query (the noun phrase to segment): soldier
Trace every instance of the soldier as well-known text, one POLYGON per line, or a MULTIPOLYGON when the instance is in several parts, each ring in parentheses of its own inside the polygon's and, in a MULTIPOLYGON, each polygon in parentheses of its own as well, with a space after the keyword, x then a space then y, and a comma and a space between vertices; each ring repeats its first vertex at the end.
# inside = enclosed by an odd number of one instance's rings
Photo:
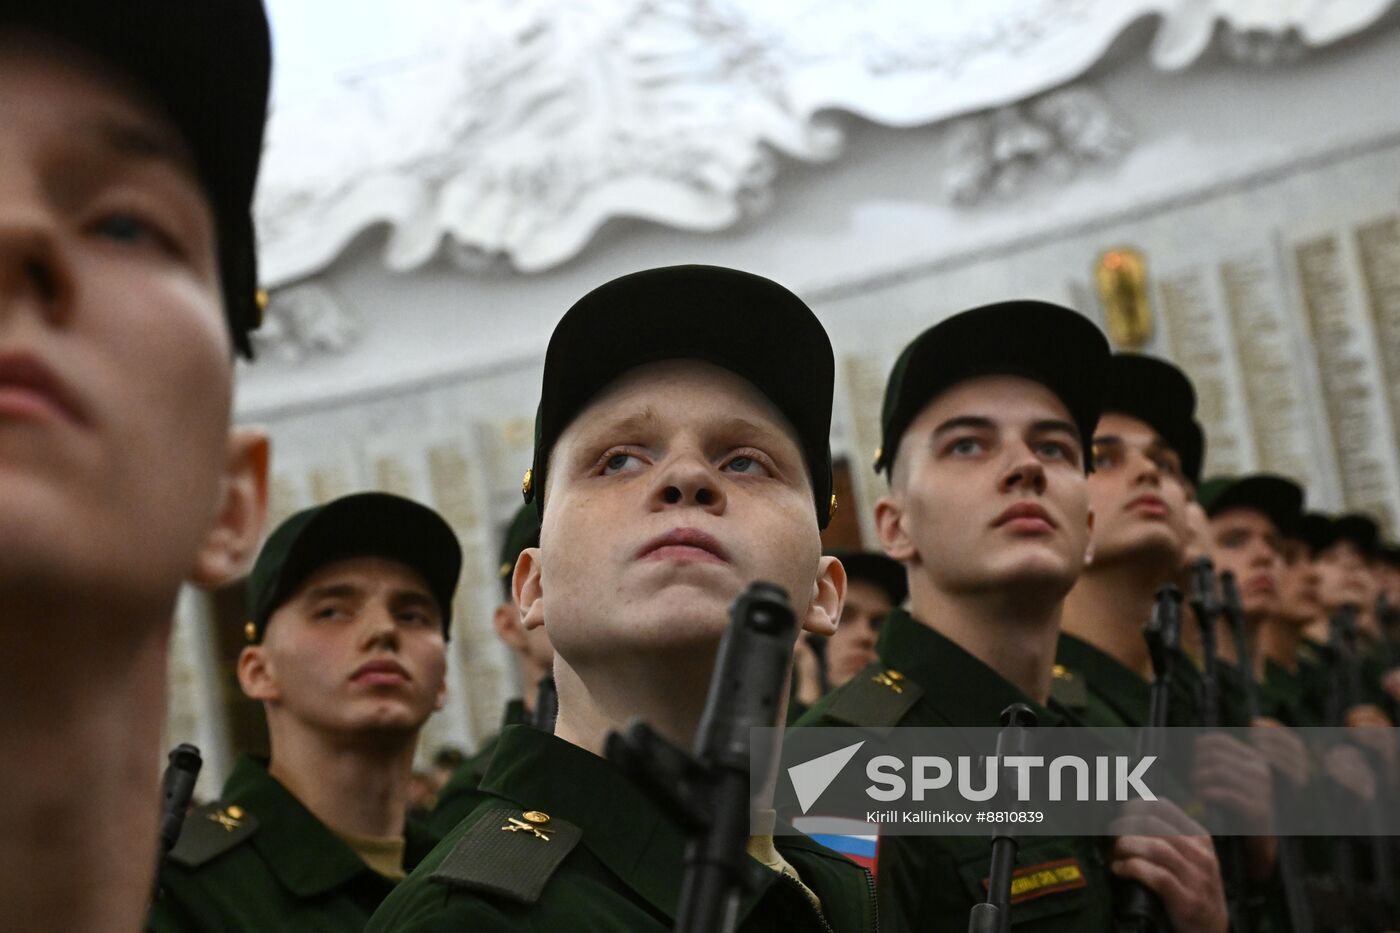
MULTIPOLYGON (((882 411, 883 442, 875 466, 887 474, 891 492, 876 505, 876 523, 885 553, 906 565, 911 610, 892 610, 881 631, 877 663, 828 696, 802 720, 802 725, 915 726, 994 726, 1002 709, 1013 701, 1030 704, 1044 727, 1074 725, 1077 720, 1049 696, 1063 600, 1084 565, 1092 522, 1086 488, 1084 446, 1099 418, 1101 389, 1109 353, 1105 337, 1082 315, 1051 304, 1018 300, 965 311, 925 331, 902 352, 890 376, 882 411)), ((1111 875, 1140 881, 1161 895, 1177 929, 1224 930, 1225 910, 1217 863, 1203 829, 1196 836, 1118 838, 1108 859, 1092 839, 1026 838, 1018 850, 1012 921, 1018 929, 1080 931, 1112 928, 1111 875), (1036 872, 1051 861, 1066 872, 1036 872)), ((983 900, 991 843, 978 837, 891 836, 878 843, 878 880, 884 928, 903 931, 966 929, 970 907, 983 900)))
MULTIPOLYGON (((502 588, 502 599, 493 612, 493 625, 498 637, 510 651, 515 661, 522 695, 509 701, 503 711, 502 730, 511 725, 532 723, 541 683, 552 676, 553 650, 544 627, 525 628, 510 591, 516 559, 525 548, 537 547, 539 542, 539 518, 534 505, 525 504, 515 513, 502 543, 498 572, 502 588)), ((473 755, 455 770, 451 778, 438 793, 437 802, 429 822, 430 828, 440 836, 445 835, 476 806, 480 799, 477 788, 493 753, 499 737, 498 733, 487 738, 473 755)))
POLYGON ((1311 549, 1305 529, 1305 517, 1300 517, 1293 530, 1283 534, 1283 565, 1280 578, 1278 610, 1264 620, 1258 632, 1258 652, 1263 666, 1261 686, 1271 714, 1290 726, 1319 727, 1326 725, 1323 712, 1326 674, 1314 648, 1305 637, 1305 630, 1322 612, 1319 594, 1319 574, 1314 566, 1311 549))
POLYGON ((880 627, 890 610, 902 604, 907 597, 907 584, 902 566, 882 554, 864 551, 832 550, 827 553, 840 561, 847 574, 847 592, 837 630, 828 640, 811 635, 798 640, 799 648, 793 674, 794 689, 788 713, 788 723, 794 722, 827 691, 842 686, 876 659, 875 647, 880 627))
POLYGON ((237 669, 241 689, 265 707, 271 746, 270 760, 245 757, 237 763, 217 802, 191 812, 163 873, 153 921, 155 931, 301 931, 311 929, 360 930, 386 894, 436 843, 437 837, 404 820, 419 729, 445 699, 446 643, 461 560, 460 548, 450 527, 430 508, 384 493, 360 493, 300 512, 277 527, 260 554, 248 582, 250 616, 237 669))
POLYGON ((156 754, 164 713, 167 655, 178 590, 185 579, 212 586, 237 578, 256 549, 264 514, 267 447, 263 434, 231 430, 233 355, 249 350, 248 331, 257 325, 256 276, 250 208, 263 132, 270 61, 268 33, 261 2, 100 4, 78 0, 0 1, 0 697, 8 718, 0 746, 0 917, 9 932, 131 930, 140 925, 155 869, 159 774, 156 754))
MULTIPOLYGON (((527 627, 546 626, 554 646, 559 712, 553 736, 523 725, 505 729, 480 787, 487 797, 385 903, 368 927, 373 931, 614 929, 641 932, 671 930, 678 902, 685 832, 680 823, 600 755, 607 735, 638 715, 669 740, 688 749, 694 740, 731 602, 755 579, 773 582, 788 592, 802 628, 829 636, 840 613, 846 578, 838 561, 822 556, 819 533, 832 509, 829 437, 834 364, 828 338, 814 315, 798 298, 774 282, 727 268, 681 266, 639 272, 607 283, 580 299, 554 329, 546 357, 533 463, 523 491, 542 510, 541 542, 519 555, 513 591, 527 627)), ((739 930, 873 930, 875 919, 868 872, 804 837, 751 837, 762 886, 740 906, 739 930)))
MULTIPOLYGON (((1146 725, 1152 667, 1142 629, 1151 616, 1156 590, 1177 577, 1190 535, 1188 511, 1204 453, 1203 433, 1194 419, 1195 392, 1185 374, 1168 362, 1140 355, 1118 353, 1109 362, 1102 414, 1092 441, 1093 472, 1088 477, 1089 500, 1095 517, 1092 559, 1066 599, 1063 629, 1057 648, 1056 695, 1090 724, 1113 727, 1146 725)), ((1175 691, 1171 720, 1174 725, 1196 725, 1197 710, 1185 691, 1175 691)))

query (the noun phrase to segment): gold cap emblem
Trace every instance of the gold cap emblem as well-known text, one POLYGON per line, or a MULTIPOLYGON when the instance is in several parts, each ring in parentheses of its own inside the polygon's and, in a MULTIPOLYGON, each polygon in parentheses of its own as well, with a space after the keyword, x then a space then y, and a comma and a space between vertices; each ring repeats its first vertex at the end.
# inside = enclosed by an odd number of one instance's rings
POLYGON ((873 460, 873 465, 877 468, 882 458, 883 452, 883 447, 878 447, 874 449, 873 460))
POLYGON ((264 320, 266 310, 270 301, 268 290, 259 288, 255 292, 254 298, 255 316, 253 324, 254 328, 260 327, 264 320))
POLYGON ((828 522, 834 517, 838 507, 838 496, 834 493, 830 496, 828 514, 828 522))
POLYGON ((521 487, 523 496, 526 502, 530 501, 533 488, 533 468, 527 468, 523 474, 521 487))
POLYGON ((245 623, 244 630, 245 639, 250 643, 257 641, 257 629, 255 623, 250 620, 245 623))
POLYGON ((522 814, 523 818, 527 821, 534 824, 541 825, 547 824, 550 820, 550 816, 545 812, 533 811, 527 811, 522 814))

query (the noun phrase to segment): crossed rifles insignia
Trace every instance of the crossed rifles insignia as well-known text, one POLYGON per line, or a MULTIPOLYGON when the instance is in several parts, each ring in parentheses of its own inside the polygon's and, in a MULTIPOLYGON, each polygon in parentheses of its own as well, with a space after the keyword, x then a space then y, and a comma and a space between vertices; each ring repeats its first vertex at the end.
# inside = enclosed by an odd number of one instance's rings
POLYGON ((551 840, 548 834, 554 830, 546 826, 550 820, 549 814, 538 811, 525 811, 521 817, 509 817, 507 825, 501 827, 501 831, 516 832, 528 832, 537 838, 547 842, 551 840))

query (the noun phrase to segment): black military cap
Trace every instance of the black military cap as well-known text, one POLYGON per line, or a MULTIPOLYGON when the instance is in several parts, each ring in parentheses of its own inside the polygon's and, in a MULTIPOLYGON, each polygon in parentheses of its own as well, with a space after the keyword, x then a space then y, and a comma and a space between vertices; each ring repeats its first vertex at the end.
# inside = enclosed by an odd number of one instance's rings
POLYGON ((1334 519, 1324 514, 1313 512, 1308 512, 1302 516, 1297 532, 1296 537, 1306 545, 1311 555, 1315 556, 1330 547, 1337 539, 1334 519))
POLYGON ((1113 354, 1109 362, 1103 400, 1103 411, 1124 414, 1145 422, 1164 439, 1180 459, 1185 477, 1194 485, 1199 483, 1204 450, 1204 433, 1195 419, 1196 395, 1189 378, 1178 368, 1165 360, 1132 353, 1113 354))
POLYGON ((261 321, 261 301, 258 295, 255 244, 251 209, 266 120, 271 64, 269 27, 261 0, 12 0, 0 0, 0 30, 16 28, 48 36, 80 49, 128 76, 170 119, 187 144, 213 210, 226 315, 236 349, 251 358, 249 334, 261 321))
POLYGON ((1350 541, 1367 560, 1376 557, 1380 551, 1380 529, 1378 523, 1368 515, 1357 513, 1350 513, 1335 518, 1335 541, 1350 541))
POLYGON ((1213 518, 1232 509, 1241 508, 1253 509, 1267 516, 1282 536, 1288 538, 1297 535, 1302 524, 1304 493, 1297 483, 1277 475, 1260 473, 1238 478, 1232 477, 1212 477, 1199 487, 1197 498, 1209 517, 1213 518))
POLYGON ((275 529, 261 550, 246 584, 250 619, 244 631, 248 642, 260 641, 270 617, 318 569, 333 562, 360 557, 383 557, 409 566, 422 576, 441 611, 444 635, 449 634, 452 602, 462 563, 462 551, 453 530, 434 510, 408 499, 386 493, 368 492, 348 496, 294 514, 275 529))
POLYGON ((537 510, 528 503, 519 508, 514 515, 502 543, 499 557, 498 576, 502 584, 505 599, 509 601, 513 597, 512 580, 515 565, 521 552, 526 549, 539 546, 540 534, 540 519, 537 510))
POLYGON ((924 331, 904 349, 893 368, 887 385, 882 408, 882 441, 875 460, 875 468, 890 473, 903 433, 927 404, 946 389, 971 378, 992 375, 1018 375, 1045 385, 1061 399, 1078 429, 1086 449, 1086 469, 1089 462, 1087 448, 1100 414, 1104 376, 1111 349, 1105 337, 1087 317, 1059 305, 1033 300, 1012 300, 960 312, 924 331))
POLYGON ((836 557, 845 569, 849 579, 867 582, 882 590, 894 606, 902 605, 908 594, 907 574, 904 565, 880 553, 857 550, 833 549, 826 552, 827 556, 836 557))
POLYGON ((1378 553, 1377 557, 1381 562, 1393 567, 1400 568, 1400 544, 1391 543, 1387 543, 1382 545, 1378 553))
POLYGON ((594 289, 574 304, 555 328, 546 355, 540 406, 537 413, 534 458, 523 485, 524 496, 543 516, 549 456, 558 438, 589 402, 620 375, 641 365, 662 360, 689 359, 702 360, 741 375, 767 397, 795 428, 811 476, 819 527, 825 528, 834 509, 829 443, 835 363, 828 335, 810 309, 792 292, 770 280, 738 270, 704 265, 681 265, 627 274, 594 289))

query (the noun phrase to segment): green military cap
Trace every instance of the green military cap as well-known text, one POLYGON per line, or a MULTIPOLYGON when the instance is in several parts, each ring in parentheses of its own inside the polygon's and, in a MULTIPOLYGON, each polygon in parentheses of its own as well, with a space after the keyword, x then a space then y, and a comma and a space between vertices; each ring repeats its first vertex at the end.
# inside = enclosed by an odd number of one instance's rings
POLYGON ((1180 458, 1184 476, 1193 484, 1199 484, 1204 451, 1204 433, 1194 417, 1197 399, 1190 379, 1176 366, 1162 359, 1131 353, 1116 353, 1109 360, 1103 400, 1103 411, 1123 414, 1139 419, 1153 428, 1180 458))
POLYGON ((247 582, 247 600, 251 615, 244 634, 250 642, 260 642, 271 614, 291 596, 312 573, 329 563, 359 557, 380 557, 400 562, 421 574, 440 609, 445 636, 450 630, 452 600, 458 581, 462 559, 461 549, 453 530, 435 511, 411 500, 382 492, 366 492, 348 496, 295 513, 274 530, 260 552, 247 582))
POLYGON ((880 553, 860 550, 830 549, 825 555, 837 558, 845 569, 849 579, 869 582, 884 592, 895 606, 903 605, 908 593, 907 574, 904 565, 880 553))
POLYGON ((1035 300, 1011 300, 963 311, 927 329, 905 348, 892 369, 884 396, 881 421, 882 439, 875 461, 875 469, 890 474, 903 432, 931 400, 956 384, 978 376, 1016 375, 1041 383, 1057 395, 1066 406, 1086 448, 1100 415, 1104 375, 1111 350, 1105 336, 1087 317, 1062 306, 1035 300))
POLYGON ((626 275, 599 286, 575 303, 556 326, 548 346, 536 425, 533 463, 521 488, 527 502, 533 501, 542 518, 549 456, 563 431, 598 393, 625 372, 647 363, 675 359, 696 359, 727 369, 749 381, 773 403, 795 428, 811 478, 819 527, 825 528, 834 509, 829 441, 835 361, 827 334, 809 307, 791 291, 766 278, 733 269, 701 265, 684 265, 652 269, 626 275))
POLYGON ((266 122, 271 63, 269 27, 261 0, 200 0, 145 0, 135 3, 100 3, 89 0, 0 0, 0 31, 18 29, 53 38, 89 54, 126 75, 170 119, 188 147, 199 178, 210 201, 216 225, 218 258, 226 313, 235 348, 251 358, 250 332, 260 324, 263 299, 258 291, 252 205, 266 122))
POLYGON ((498 573, 506 599, 512 599, 512 579, 515 565, 520 554, 525 549, 539 546, 540 534, 540 517, 535 507, 527 503, 519 508, 514 515, 503 540, 499 556, 498 573))
POLYGON ((1240 477, 1214 477, 1205 481, 1198 490, 1197 498, 1209 517, 1213 518, 1232 509, 1243 508, 1253 509, 1267 516, 1282 536, 1288 538, 1297 535, 1302 524, 1304 496, 1302 488, 1296 483, 1286 478, 1272 474, 1261 473, 1240 477))
POLYGON ((1381 545, 1380 530, 1378 523, 1368 515, 1357 513, 1348 513, 1335 518, 1336 540, 1350 541, 1363 556, 1370 559, 1379 555, 1381 545))

